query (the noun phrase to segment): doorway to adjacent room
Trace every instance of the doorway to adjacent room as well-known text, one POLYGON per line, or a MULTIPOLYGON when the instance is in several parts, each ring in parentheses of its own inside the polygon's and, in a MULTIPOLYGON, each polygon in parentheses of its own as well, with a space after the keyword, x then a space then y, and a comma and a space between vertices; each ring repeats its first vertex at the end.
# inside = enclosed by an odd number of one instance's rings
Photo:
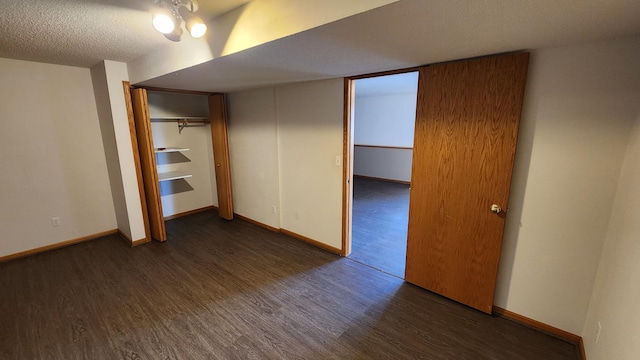
POLYGON ((404 279, 411 173, 417 94, 418 72, 403 73, 353 80, 354 93, 353 100, 353 140, 351 150, 353 154, 351 252, 348 258, 404 279))

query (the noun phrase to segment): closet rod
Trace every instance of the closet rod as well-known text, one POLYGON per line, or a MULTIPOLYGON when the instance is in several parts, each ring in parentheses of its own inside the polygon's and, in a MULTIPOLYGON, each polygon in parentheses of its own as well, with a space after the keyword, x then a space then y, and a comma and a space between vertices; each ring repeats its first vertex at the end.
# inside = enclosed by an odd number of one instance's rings
POLYGON ((200 117, 195 117, 191 118, 150 118, 151 122, 177 122, 179 131, 180 135, 183 129, 187 127, 198 127, 205 126, 211 122, 208 119, 200 117))
POLYGON ((188 121, 191 123, 202 123, 209 124, 210 122, 207 118, 201 117, 194 117, 192 118, 182 117, 180 118, 150 118, 151 122, 175 122, 188 121))
POLYGON ((203 120, 190 122, 186 119, 182 120, 178 120, 178 124, 179 134, 181 134, 183 129, 187 127, 196 127, 205 126, 210 122, 203 120))

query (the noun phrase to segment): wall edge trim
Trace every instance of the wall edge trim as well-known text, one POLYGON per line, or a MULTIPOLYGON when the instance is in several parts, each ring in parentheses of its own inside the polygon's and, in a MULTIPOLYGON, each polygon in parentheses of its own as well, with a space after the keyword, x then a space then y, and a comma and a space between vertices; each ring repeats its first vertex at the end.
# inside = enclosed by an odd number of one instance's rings
POLYGON ((126 241, 131 247, 135 247, 140 245, 145 244, 151 241, 150 238, 145 237, 137 240, 133 240, 119 229, 118 230, 118 235, 126 241))
POLYGON ((212 206, 208 206, 180 213, 179 213, 164 217, 165 222, 166 221, 186 216, 202 212, 213 210, 218 210, 218 206, 210 205, 212 206))
POLYGON ((77 238, 56 243, 47 245, 40 247, 27 250, 12 254, 7 255, 0 257, 0 263, 18 259, 37 254, 58 249, 64 247, 73 245, 111 235, 118 234, 120 230, 116 229, 111 229, 113 230, 109 230, 77 238))
POLYGON ((245 216, 234 213, 234 217, 236 217, 240 220, 248 222, 252 224, 277 233, 281 233, 285 235, 289 236, 307 243, 316 247, 330 252, 342 256, 342 249, 336 248, 305 236, 296 233, 282 228, 276 228, 271 226, 252 219, 245 216))
POLYGON ((314 246, 330 252, 338 255, 342 255, 342 250, 310 238, 296 233, 282 228, 281 227, 280 232, 286 235, 297 239, 310 244, 314 246))
POLYGON ((494 305, 491 313, 495 316, 507 319, 539 331, 557 338, 577 346, 578 354, 582 360, 586 360, 584 345, 582 337, 547 324, 507 310, 494 305))
POLYGON ((239 219, 252 224, 274 232, 278 233, 282 232, 280 228, 273 227, 271 226, 244 216, 237 213, 234 213, 234 217, 236 217, 239 219))

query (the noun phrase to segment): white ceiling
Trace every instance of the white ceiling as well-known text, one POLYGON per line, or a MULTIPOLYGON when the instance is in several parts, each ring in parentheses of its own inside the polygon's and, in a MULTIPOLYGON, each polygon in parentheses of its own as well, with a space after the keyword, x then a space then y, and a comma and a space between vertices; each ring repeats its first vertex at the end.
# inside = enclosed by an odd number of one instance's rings
MULTIPOLYGON (((123 62, 128 62, 145 54, 160 46, 167 44, 168 40, 151 26, 151 10, 155 0, 24 0, 22 1, 2 1, 2 9, 0 13, 0 57, 85 67, 90 67, 105 59, 123 62)), ((203 18, 209 20, 246 3, 251 0, 200 0, 200 9, 197 14, 203 18)))
MULTIPOLYGON (((401 0, 394 3, 322 26, 143 82, 143 85, 209 91, 224 91, 309 80, 356 75, 502 52, 567 45, 640 34, 640 0, 549 0, 527 1, 501 0, 401 0)), ((10 7, 4 2, 0 18, 0 57, 90 67, 104 59, 128 62, 150 52, 160 46, 167 46, 168 40, 151 28, 149 8, 154 0, 15 0, 10 7)), ((248 0, 201 0, 200 16, 212 18, 248 2, 248 0)))
POLYGON ((414 71, 414 72, 405 73, 359 79, 355 81, 355 98, 378 96, 393 94, 403 94, 410 93, 417 94, 418 86, 418 72, 414 71))
POLYGON ((401 0, 396 2, 306 31, 143 82, 140 85, 208 91, 232 91, 247 88, 327 78, 350 76, 411 67, 445 61, 519 50, 561 46, 640 34, 640 0, 548 0, 526 1, 502 0, 401 0))

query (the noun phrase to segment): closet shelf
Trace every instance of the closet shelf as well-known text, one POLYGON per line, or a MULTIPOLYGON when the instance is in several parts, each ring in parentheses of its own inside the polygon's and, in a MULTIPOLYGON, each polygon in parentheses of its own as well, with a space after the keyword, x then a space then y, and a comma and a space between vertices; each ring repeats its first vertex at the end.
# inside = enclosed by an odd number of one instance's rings
POLYGON ((177 171, 169 171, 171 172, 158 173, 158 180, 159 182, 166 181, 183 179, 192 177, 192 175, 190 174, 185 173, 177 171))
POLYGON ((191 149, 187 148, 181 148, 168 147, 164 148, 157 148, 155 149, 155 153, 161 153, 180 152, 188 151, 191 149))

